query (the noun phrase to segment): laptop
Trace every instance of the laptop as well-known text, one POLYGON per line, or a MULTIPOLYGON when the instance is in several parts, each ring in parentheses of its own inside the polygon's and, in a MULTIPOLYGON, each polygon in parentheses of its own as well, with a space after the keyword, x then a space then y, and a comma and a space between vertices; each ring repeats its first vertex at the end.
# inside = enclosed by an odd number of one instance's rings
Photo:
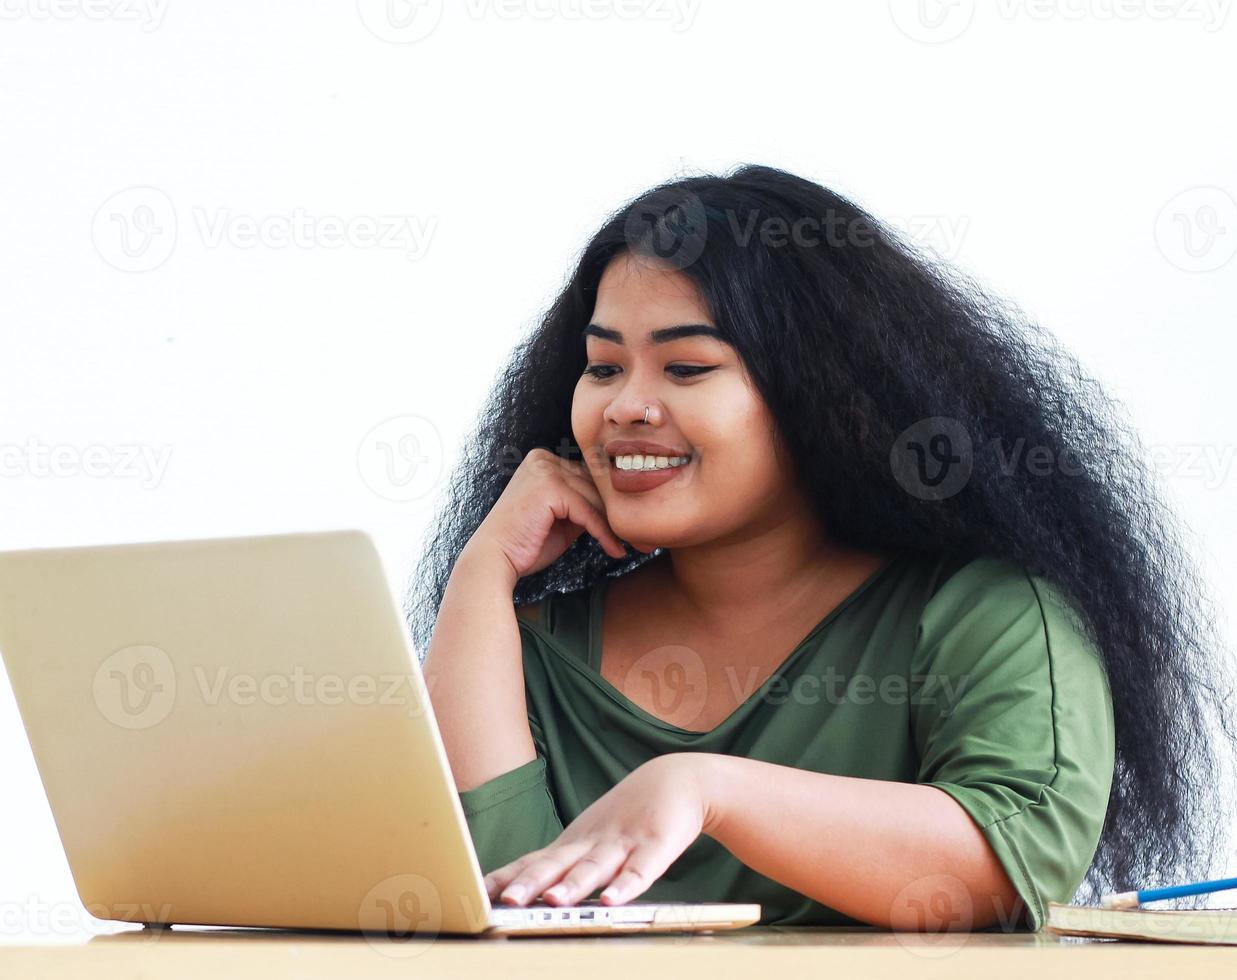
POLYGON ((407 627, 372 540, 359 529, 305 533, 0 552, 0 649, 81 902, 97 918, 165 927, 173 924, 338 930, 406 937, 610 934, 734 929, 758 922, 761 905, 740 903, 634 902, 608 907, 594 898, 574 906, 491 904, 407 627))

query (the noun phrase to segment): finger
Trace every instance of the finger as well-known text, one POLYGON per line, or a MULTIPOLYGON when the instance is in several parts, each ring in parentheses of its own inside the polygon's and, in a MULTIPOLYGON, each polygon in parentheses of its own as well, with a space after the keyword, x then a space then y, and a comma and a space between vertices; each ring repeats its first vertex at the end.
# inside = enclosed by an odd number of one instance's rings
POLYGON ((662 875, 679 853, 669 840, 657 840, 639 845, 630 854, 619 872, 600 895, 601 900, 608 905, 622 904, 642 894, 662 875))
POLYGON ((599 450, 586 452, 583 460, 564 460, 567 465, 568 471, 579 476, 594 485, 609 465, 609 460, 604 452, 599 450))
MULTIPOLYGON (((583 470, 585 464, 566 460, 560 460, 564 465, 564 480, 569 487, 578 491, 597 512, 613 540, 618 545, 617 552, 610 552, 616 557, 626 557, 626 547, 614 534, 606 516, 605 503, 594 481, 583 470)), ((606 542, 589 528, 590 533, 606 547, 606 542)))
POLYGON ((530 852, 492 871, 484 877, 483 881, 491 899, 495 898, 519 873, 533 861, 544 855, 548 848, 541 848, 530 852))
POLYGON ((604 515, 606 510, 604 500, 596 483, 589 478, 589 474, 570 468, 581 464, 568 464, 564 470, 563 478, 565 483, 573 489, 578 491, 595 507, 604 515))
POLYGON ((627 554, 624 546, 614 533, 602 513, 582 495, 574 491, 568 494, 566 517, 587 530, 603 547, 612 557, 623 557, 627 554))
POLYGON ((595 507, 604 515, 605 511, 604 501, 598 489, 585 478, 570 473, 565 475, 564 479, 568 486, 579 492, 595 507))
POLYGON ((553 845, 545 850, 542 856, 528 863, 500 893, 500 898, 505 902, 522 905, 540 896, 545 889, 556 883, 565 872, 593 846, 591 841, 579 841, 574 843, 553 845))
POLYGON ((598 845, 578 860, 557 883, 545 891, 544 898, 555 905, 567 905, 577 903, 590 894, 598 887, 612 879, 622 866, 630 850, 616 842, 598 845))

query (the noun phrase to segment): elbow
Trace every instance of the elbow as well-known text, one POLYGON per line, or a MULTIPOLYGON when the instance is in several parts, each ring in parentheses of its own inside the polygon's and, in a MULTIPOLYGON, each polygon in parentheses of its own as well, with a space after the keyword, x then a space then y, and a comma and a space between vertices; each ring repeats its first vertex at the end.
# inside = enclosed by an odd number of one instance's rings
POLYGON ((1017 919, 1022 900, 1004 872, 1000 871, 996 877, 967 881, 948 873, 936 874, 917 879, 903 887, 888 906, 889 914, 885 917, 872 917, 871 924, 891 930, 936 933, 980 930, 999 924, 1007 928, 1017 919))
POLYGON ((989 882, 979 893, 971 928, 976 930, 998 925, 1007 930, 1023 917, 1024 909, 1021 897, 1003 869, 998 867, 993 873, 989 882))

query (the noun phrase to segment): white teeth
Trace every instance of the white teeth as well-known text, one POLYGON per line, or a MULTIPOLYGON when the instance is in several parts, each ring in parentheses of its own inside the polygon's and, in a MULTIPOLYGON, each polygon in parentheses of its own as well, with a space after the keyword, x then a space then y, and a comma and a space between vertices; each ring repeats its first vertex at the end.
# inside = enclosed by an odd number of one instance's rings
POLYGON ((635 454, 636 455, 624 455, 615 457, 615 463, 618 469, 625 470, 643 470, 647 471, 665 469, 684 465, 690 461, 691 456, 674 456, 670 457, 635 454))

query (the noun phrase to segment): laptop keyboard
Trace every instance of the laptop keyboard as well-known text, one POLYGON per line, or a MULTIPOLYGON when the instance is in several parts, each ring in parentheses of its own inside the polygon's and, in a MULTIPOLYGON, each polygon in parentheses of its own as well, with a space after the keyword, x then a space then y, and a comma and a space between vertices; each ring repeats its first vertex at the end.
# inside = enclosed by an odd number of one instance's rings
POLYGON ((684 905, 688 903, 680 901, 607 905, 598 899, 586 899, 569 906, 555 906, 542 902, 534 902, 524 906, 516 906, 497 903, 492 906, 496 919, 505 924, 513 924, 519 922, 530 922, 534 924, 560 922, 601 922, 618 924, 649 921, 648 906, 684 905))

